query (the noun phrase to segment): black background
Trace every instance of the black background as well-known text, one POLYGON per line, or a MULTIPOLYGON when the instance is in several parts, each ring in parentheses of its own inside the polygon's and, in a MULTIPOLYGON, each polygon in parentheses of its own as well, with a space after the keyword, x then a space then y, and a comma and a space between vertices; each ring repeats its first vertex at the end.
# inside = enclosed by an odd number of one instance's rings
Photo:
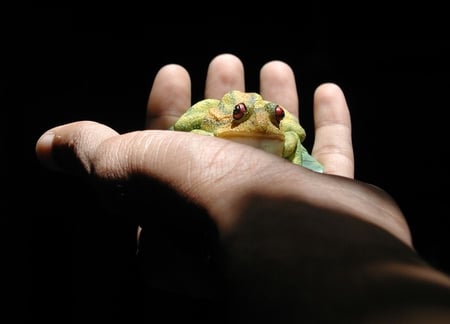
POLYGON ((258 73, 263 64, 275 58, 287 62, 295 70, 300 98, 302 123, 307 132, 306 146, 311 148, 314 138, 312 120, 312 98, 314 89, 321 83, 331 81, 342 86, 351 111, 356 165, 356 178, 379 186, 392 195, 402 209, 411 228, 415 247, 424 260, 450 274, 448 197, 447 192, 448 172, 449 46, 448 40, 416 39, 327 39, 334 25, 311 6, 290 24, 283 24, 281 19, 261 19, 253 21, 241 13, 232 19, 210 16, 197 19, 195 23, 175 24, 172 15, 159 16, 142 8, 105 7, 101 9, 41 7, 34 6, 31 10, 19 10, 19 18, 8 26, 5 69, 2 79, 2 93, 7 100, 4 109, 6 120, 2 136, 4 177, 8 194, 3 206, 6 217, 5 254, 12 273, 4 279, 12 288, 8 296, 15 307, 11 308, 17 320, 59 319, 63 322, 86 320, 95 316, 112 321, 125 317, 139 319, 140 294, 130 251, 123 246, 133 238, 121 235, 128 222, 101 214, 89 187, 79 178, 57 174, 41 168, 34 156, 34 143, 44 131, 59 124, 86 119, 102 122, 121 132, 143 129, 147 99, 156 71, 167 63, 182 64, 190 72, 193 84, 193 102, 202 99, 207 65, 214 56, 226 52, 238 55, 245 65, 247 90, 258 90, 258 73))

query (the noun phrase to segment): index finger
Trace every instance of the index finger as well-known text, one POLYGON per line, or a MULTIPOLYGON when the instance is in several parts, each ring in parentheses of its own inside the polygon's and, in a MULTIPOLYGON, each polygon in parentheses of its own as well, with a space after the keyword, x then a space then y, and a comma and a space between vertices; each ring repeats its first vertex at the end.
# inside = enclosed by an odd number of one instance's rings
POLYGON ((177 64, 168 64, 160 69, 155 77, 150 93, 147 105, 147 115, 145 129, 168 129, 186 110, 191 104, 191 83, 189 74, 185 68, 177 64))

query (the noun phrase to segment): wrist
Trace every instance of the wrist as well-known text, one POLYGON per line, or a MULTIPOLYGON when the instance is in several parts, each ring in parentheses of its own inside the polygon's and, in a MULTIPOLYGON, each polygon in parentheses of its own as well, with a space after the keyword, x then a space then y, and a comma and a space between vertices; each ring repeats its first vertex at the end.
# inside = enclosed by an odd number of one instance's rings
POLYGON ((275 202, 261 200, 248 211, 223 238, 226 287, 234 316, 247 320, 266 319, 276 313, 275 321, 283 322, 283 316, 289 319, 324 321, 339 320, 357 322, 368 316, 407 311, 410 304, 427 311, 426 306, 436 301, 436 297, 445 299, 448 308, 450 293, 448 278, 428 267, 412 248, 385 230, 375 225, 347 215, 313 208, 293 202, 284 202, 277 206, 275 202))

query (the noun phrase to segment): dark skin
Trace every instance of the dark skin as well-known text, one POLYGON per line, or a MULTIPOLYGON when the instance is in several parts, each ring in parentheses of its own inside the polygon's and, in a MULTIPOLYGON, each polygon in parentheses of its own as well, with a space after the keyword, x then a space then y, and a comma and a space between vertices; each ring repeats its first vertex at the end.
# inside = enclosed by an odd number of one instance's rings
MULTIPOLYGON (((192 103, 189 73, 179 65, 166 65, 156 75, 149 98, 146 130, 120 134, 107 126, 91 121, 81 121, 59 126, 50 130, 37 142, 36 151, 44 166, 64 172, 74 172, 87 176, 110 205, 117 205, 110 194, 119 183, 129 192, 139 192, 128 204, 129 210, 149 208, 149 197, 155 197, 160 187, 180 204, 194 206, 193 210, 206 215, 218 231, 223 279, 225 309, 230 323, 257 321, 280 323, 299 322, 396 322, 400 319, 414 323, 450 320, 450 278, 427 264, 415 253, 407 223, 397 203, 382 189, 354 179, 354 162, 351 135, 351 120, 344 94, 336 84, 323 84, 316 89, 314 100, 315 141, 311 153, 324 167, 324 174, 319 174, 257 149, 211 137, 167 130, 192 103)), ((287 64, 273 60, 262 67, 260 75, 260 92, 265 99, 279 103, 298 117, 298 99, 294 73, 287 64)), ((224 93, 232 89, 245 91, 244 68, 241 61, 233 55, 223 54, 213 59, 209 66, 205 89, 205 98, 221 98, 224 93)), ((139 215, 144 231, 148 227, 145 215, 139 215)), ((189 222, 191 215, 187 212, 183 222, 189 222)))

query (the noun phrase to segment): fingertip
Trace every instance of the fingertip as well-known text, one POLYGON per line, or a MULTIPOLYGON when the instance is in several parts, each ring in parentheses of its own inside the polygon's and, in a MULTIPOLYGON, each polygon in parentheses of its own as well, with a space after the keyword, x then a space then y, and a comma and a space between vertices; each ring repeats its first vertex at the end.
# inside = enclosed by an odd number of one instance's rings
POLYGON ((231 53, 223 53, 216 55, 210 62, 209 66, 213 66, 217 64, 225 64, 223 63, 230 64, 235 64, 239 65, 243 63, 242 62, 239 57, 231 53))
POLYGON ((55 134, 51 129, 41 135, 37 141, 35 147, 35 151, 38 159, 41 164, 47 168, 51 170, 60 170, 60 169, 55 162, 53 156, 53 145, 55 134))
POLYGON ((271 78, 275 72, 275 77, 276 77, 280 78, 284 80, 286 75, 290 76, 294 74, 294 72, 291 67, 290 65, 283 61, 279 60, 272 60, 270 61, 265 63, 261 68, 260 73, 261 77, 265 77, 268 73, 269 74, 271 78))
POLYGON ((52 170, 75 174, 90 172, 91 162, 95 156, 98 146, 107 139, 118 134, 116 131, 105 125, 90 121, 80 121, 58 126, 48 130, 39 137, 35 146, 35 151, 38 159, 42 165, 52 170))
POLYGON ((175 63, 170 63, 161 67, 157 73, 155 77, 156 78, 160 78, 162 74, 164 77, 169 76, 173 76, 180 77, 180 73, 184 76, 188 75, 188 71, 182 65, 175 63))
POLYGON ((335 83, 331 82, 327 82, 319 85, 316 89, 314 94, 316 98, 319 97, 325 99, 335 99, 337 95, 343 97, 343 91, 340 86, 335 83))

